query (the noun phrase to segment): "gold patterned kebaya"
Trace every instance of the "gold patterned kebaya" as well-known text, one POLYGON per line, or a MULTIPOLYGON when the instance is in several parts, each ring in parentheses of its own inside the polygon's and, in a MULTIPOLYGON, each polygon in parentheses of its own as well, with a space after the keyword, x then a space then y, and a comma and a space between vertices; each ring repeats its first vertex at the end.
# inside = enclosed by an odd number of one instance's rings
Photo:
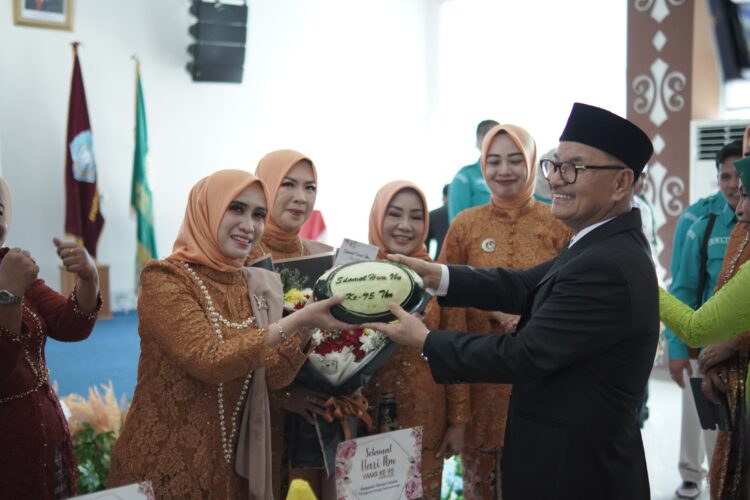
MULTIPOLYGON (((258 180, 250 173, 238 171, 220 171, 200 181, 191 192, 186 214, 171 256, 165 260, 149 262, 142 271, 138 308, 141 348, 136 389, 122 432, 113 450, 109 486, 117 486, 145 480, 151 480, 157 498, 248 498, 252 484, 235 472, 235 449, 242 411, 252 383, 263 379, 253 375, 257 369, 265 368, 268 388, 283 387, 291 381, 306 357, 300 350, 298 335, 292 336, 273 349, 267 345, 268 331, 259 327, 253 312, 251 285, 241 269, 246 256, 231 257, 222 251, 219 229, 231 203, 258 180)), ((269 484, 261 498, 270 499, 270 477, 253 484, 269 484)))
MULTIPOLYGON (((436 455, 448 427, 454 424, 460 425, 466 422, 468 415, 468 401, 459 386, 448 386, 436 383, 432 377, 429 366, 422 357, 419 349, 401 346, 377 372, 365 389, 377 433, 418 426, 423 428, 421 467, 423 498, 431 500, 441 498, 443 458, 436 455)), ((379 256, 383 257, 393 249, 386 246, 387 237, 384 220, 389 207, 398 194, 407 188, 417 193, 426 214, 426 201, 420 189, 414 184, 404 181, 392 181, 379 190, 372 207, 369 222, 369 243, 379 247, 379 256)), ((426 307, 424 322, 429 328, 441 328, 441 309, 435 298, 426 307)), ((431 261, 423 245, 428 229, 428 220, 425 216, 422 232, 415 235, 420 243, 414 247, 409 256, 431 261)))
MULTIPOLYGON (((275 497, 282 498, 288 486, 288 479, 301 478, 309 482, 314 492, 320 494, 323 475, 319 469, 289 469, 286 463, 282 463, 283 456, 287 454, 284 427, 286 412, 283 407, 292 394, 292 388, 270 393, 272 441, 273 458, 272 465, 275 497)), ((299 233, 302 225, 293 230, 285 230, 282 221, 278 221, 275 216, 276 210, 270 209, 265 231, 261 243, 255 247, 248 258, 248 262, 253 262, 266 255, 270 255, 274 261, 322 253, 332 251, 331 247, 318 242, 300 239, 299 233)), ((317 183, 317 170, 311 159, 298 151, 283 149, 270 152, 260 160, 255 173, 269 188, 269 207, 275 207, 278 199, 284 199, 287 186, 283 186, 286 176, 300 163, 309 164, 313 181, 317 183)), ((305 196, 304 200, 298 200, 306 212, 311 212, 314 207, 314 197, 305 196)))
MULTIPOLYGON (((219 419, 219 423, 221 430, 222 448, 226 462, 231 465, 232 452, 237 430, 237 419, 248 390, 253 373, 249 373, 245 379, 231 418, 231 431, 228 438, 226 433, 225 412, 224 404, 223 383, 217 384, 217 396, 219 419)), ((221 330, 221 324, 228 328, 242 331, 250 326, 256 326, 255 316, 251 316, 242 322, 233 322, 226 319, 215 308, 207 288, 198 274, 187 263, 183 263, 185 268, 198 285, 205 298, 208 310, 208 316, 218 340, 223 344, 224 340, 221 330)), ((262 337, 264 331, 260 329, 257 334, 262 337)))
MULTIPOLYGON (((520 156, 526 164, 527 175, 518 194, 512 197, 500 198, 494 192, 492 179, 486 181, 493 193, 490 204, 464 210, 454 219, 447 233, 439 261, 452 264, 464 264, 476 267, 501 267, 509 269, 524 269, 532 267, 556 256, 570 239, 570 232, 563 224, 552 216, 548 206, 535 202, 532 197, 535 182, 536 148, 533 138, 524 129, 511 125, 501 125, 490 130, 485 136, 481 159, 483 172, 487 175, 486 164, 494 138, 505 133, 517 147, 510 158, 520 156)), ((462 454, 464 477, 464 493, 466 500, 498 497, 500 489, 499 460, 503 445, 511 386, 506 384, 471 384, 458 386, 465 396, 467 413, 461 417, 468 421, 465 438, 465 448, 462 454)), ((515 317, 469 308, 443 308, 441 323, 444 329, 492 335, 502 335, 513 331, 515 317)))

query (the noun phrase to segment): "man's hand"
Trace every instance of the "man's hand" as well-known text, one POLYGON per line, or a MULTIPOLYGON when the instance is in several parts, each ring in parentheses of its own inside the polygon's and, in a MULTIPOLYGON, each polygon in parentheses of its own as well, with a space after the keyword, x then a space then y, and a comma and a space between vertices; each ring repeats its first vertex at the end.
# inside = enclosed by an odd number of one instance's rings
POLYGON ((688 377, 692 376, 692 370, 689 359, 674 359, 669 361, 669 369, 671 378, 683 389, 685 388, 685 379, 683 374, 686 370, 688 377))
POLYGON ((718 344, 711 345, 703 349, 698 358, 699 367, 701 372, 704 373, 710 368, 728 359, 736 353, 735 339, 718 344))
POLYGON ((426 288, 436 290, 439 286, 442 272, 442 268, 440 264, 431 263, 420 259, 397 254, 388 254, 387 257, 391 261, 403 264, 415 271, 423 280, 426 288))
POLYGON ((396 316, 398 322, 394 323, 367 323, 362 326, 380 331, 387 335, 391 340, 400 344, 416 348, 421 350, 429 330, 420 319, 413 315, 408 313, 396 303, 390 303, 388 307, 391 312, 396 316))

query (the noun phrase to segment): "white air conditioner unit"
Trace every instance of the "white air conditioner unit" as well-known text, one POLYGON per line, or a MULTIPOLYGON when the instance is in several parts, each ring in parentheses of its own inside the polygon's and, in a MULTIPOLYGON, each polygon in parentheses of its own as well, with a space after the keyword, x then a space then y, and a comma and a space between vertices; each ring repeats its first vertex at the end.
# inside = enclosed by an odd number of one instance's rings
POLYGON ((737 139, 742 140, 745 128, 750 124, 750 120, 692 120, 690 126, 690 181, 689 203, 693 204, 701 198, 711 195, 718 190, 716 163, 716 154, 721 147, 737 139))

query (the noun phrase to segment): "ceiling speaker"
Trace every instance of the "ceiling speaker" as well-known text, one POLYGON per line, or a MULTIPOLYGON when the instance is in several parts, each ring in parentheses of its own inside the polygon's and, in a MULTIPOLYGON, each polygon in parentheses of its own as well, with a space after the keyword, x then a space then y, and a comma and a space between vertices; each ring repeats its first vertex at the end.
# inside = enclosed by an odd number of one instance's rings
POLYGON ((189 12, 198 19, 189 29, 189 33, 196 41, 188 46, 188 52, 192 57, 192 61, 188 62, 187 69, 194 81, 242 83, 247 29, 248 8, 245 2, 240 5, 235 3, 231 4, 219 1, 193 0, 189 12))

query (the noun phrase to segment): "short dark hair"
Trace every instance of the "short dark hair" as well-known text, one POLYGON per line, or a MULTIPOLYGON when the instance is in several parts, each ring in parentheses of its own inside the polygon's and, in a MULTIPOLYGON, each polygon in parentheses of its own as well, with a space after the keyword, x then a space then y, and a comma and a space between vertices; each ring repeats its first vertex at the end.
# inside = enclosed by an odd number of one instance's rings
POLYGON ((500 124, 496 120, 487 119, 489 120, 484 120, 480 122, 477 126, 476 131, 476 135, 478 139, 480 135, 482 136, 486 134, 490 129, 500 124))
POLYGON ((447 196, 448 194, 449 184, 445 184, 442 190, 442 196, 447 196))
POLYGON ((742 144, 742 140, 738 139, 725 145, 720 149, 718 151, 716 155, 716 165, 717 171, 721 166, 721 165, 727 158, 736 156, 739 157, 743 157, 742 144))

